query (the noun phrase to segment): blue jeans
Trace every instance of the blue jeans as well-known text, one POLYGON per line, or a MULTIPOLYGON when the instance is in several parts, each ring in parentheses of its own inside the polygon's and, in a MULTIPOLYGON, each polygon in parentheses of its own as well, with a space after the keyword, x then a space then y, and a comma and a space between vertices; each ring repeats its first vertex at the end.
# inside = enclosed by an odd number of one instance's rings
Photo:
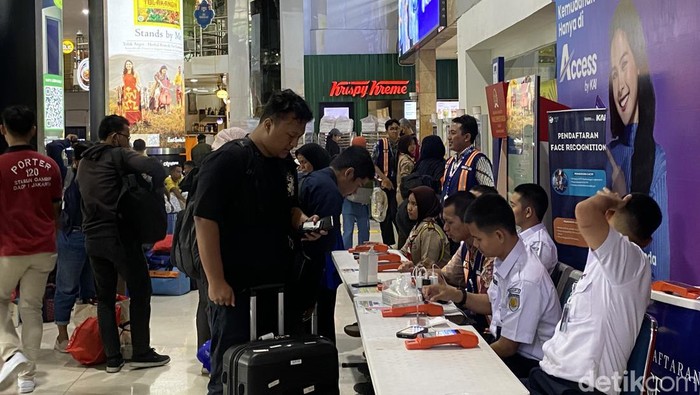
POLYGON ((353 202, 345 199, 343 205, 342 211, 343 225, 343 241, 345 248, 353 248, 353 232, 355 223, 357 223, 358 233, 358 244, 362 244, 369 241, 370 220, 369 211, 369 205, 365 205, 353 202))
POLYGON ((74 230, 67 234, 62 231, 57 232, 58 259, 56 277, 56 289, 54 303, 55 324, 60 325, 68 325, 71 312, 77 298, 90 299, 95 297, 94 278, 85 247, 85 237, 82 232, 74 230))

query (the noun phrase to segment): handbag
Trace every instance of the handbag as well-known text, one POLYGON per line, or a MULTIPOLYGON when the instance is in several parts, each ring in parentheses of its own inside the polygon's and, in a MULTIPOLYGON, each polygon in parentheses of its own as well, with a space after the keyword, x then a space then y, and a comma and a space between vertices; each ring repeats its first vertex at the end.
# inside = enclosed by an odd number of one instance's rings
MULTIPOLYGON (((106 356, 104 352, 104 347, 101 339, 97 317, 97 306, 93 304, 76 305, 76 311, 74 315, 74 321, 76 328, 72 334, 66 350, 76 361, 83 365, 89 366, 99 364, 106 362, 106 356)), ((116 319, 121 331, 120 338, 122 345, 122 352, 124 359, 131 351, 131 338, 129 329, 129 306, 130 302, 128 298, 118 294, 116 305, 116 319)))
POLYGON ((379 187, 374 187, 371 198, 371 214, 372 218, 378 222, 382 222, 385 220, 388 207, 388 198, 386 193, 379 187))

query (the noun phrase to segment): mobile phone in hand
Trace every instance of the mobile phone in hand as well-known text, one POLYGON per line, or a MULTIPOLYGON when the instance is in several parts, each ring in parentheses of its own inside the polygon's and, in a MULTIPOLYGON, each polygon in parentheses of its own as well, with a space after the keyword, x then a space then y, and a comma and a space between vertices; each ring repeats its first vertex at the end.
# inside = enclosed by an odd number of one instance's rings
POLYGON ((302 224, 302 232, 306 233, 310 233, 324 231, 331 231, 334 227, 334 222, 332 216, 322 218, 314 224, 313 221, 307 221, 302 224))

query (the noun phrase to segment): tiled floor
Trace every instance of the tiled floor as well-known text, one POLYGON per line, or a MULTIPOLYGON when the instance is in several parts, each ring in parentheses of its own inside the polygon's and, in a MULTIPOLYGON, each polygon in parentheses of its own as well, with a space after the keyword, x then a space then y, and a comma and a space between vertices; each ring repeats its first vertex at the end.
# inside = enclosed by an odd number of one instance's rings
MULTIPOLYGON (((38 366, 36 394, 66 394, 81 395, 114 394, 162 395, 189 394, 205 394, 208 378, 200 374, 201 365, 196 359, 196 346, 195 315, 197 303, 197 292, 190 292, 189 294, 177 297, 153 296, 152 303, 151 336, 153 346, 159 352, 167 354, 172 358, 170 364, 164 367, 148 369, 132 370, 126 365, 124 370, 117 374, 107 374, 102 366, 86 368, 78 364, 68 355, 55 352, 53 346, 57 333, 55 324, 45 324, 40 360, 38 366)), ((341 286, 338 291, 336 314, 337 344, 340 362, 362 360, 362 345, 360 339, 348 337, 343 331, 344 325, 355 322, 355 315, 345 287, 341 286)), ((351 395, 356 393, 352 388, 355 383, 365 380, 355 369, 340 368, 340 387, 342 395, 351 395)), ((0 388, 0 394, 13 394, 17 392, 16 383, 0 388)), ((379 235, 374 229, 371 240, 379 240, 379 235)), ((373 223, 373 229, 378 228, 373 223)))

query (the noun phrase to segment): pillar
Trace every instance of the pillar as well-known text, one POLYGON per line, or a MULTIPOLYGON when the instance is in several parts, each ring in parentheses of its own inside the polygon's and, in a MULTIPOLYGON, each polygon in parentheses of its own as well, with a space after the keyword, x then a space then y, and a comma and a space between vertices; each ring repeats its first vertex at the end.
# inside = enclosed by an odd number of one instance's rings
POLYGON ((303 0, 285 0, 280 3, 280 12, 281 76, 281 85, 282 89, 291 89, 300 95, 304 96, 304 55, 305 51, 304 26, 304 13, 303 0))
MULTIPOLYGON (((104 5, 103 0, 89 0, 88 4, 89 12, 89 26, 88 30, 90 79, 94 82, 103 81, 107 81, 106 76, 106 70, 107 58, 105 54, 105 26, 104 5)), ((90 83, 89 100, 89 110, 88 140, 93 141, 98 141, 98 128, 100 123, 105 116, 106 102, 106 83, 90 83)))
POLYGON ((433 125, 431 119, 432 114, 436 113, 437 92, 436 75, 436 51, 433 49, 422 49, 418 51, 415 71, 416 75, 416 84, 418 88, 418 110, 419 116, 417 122, 419 126, 420 138, 433 134, 433 125))
MULTIPOLYGON (((5 61, 0 62, 0 73, 3 77, 3 94, 0 94, 0 112, 10 105, 25 105, 37 112, 37 86, 36 43, 33 38, 37 37, 35 22, 35 2, 24 0, 2 0, 0 4, 0 43, 5 61)), ((7 147, 4 137, 0 136, 0 153, 4 152, 7 147)))
POLYGON ((229 24, 228 55, 228 69, 229 77, 228 89, 230 100, 230 114, 231 126, 246 127, 247 121, 252 115, 251 97, 250 70, 249 27, 249 0, 229 0, 227 7, 229 24))

